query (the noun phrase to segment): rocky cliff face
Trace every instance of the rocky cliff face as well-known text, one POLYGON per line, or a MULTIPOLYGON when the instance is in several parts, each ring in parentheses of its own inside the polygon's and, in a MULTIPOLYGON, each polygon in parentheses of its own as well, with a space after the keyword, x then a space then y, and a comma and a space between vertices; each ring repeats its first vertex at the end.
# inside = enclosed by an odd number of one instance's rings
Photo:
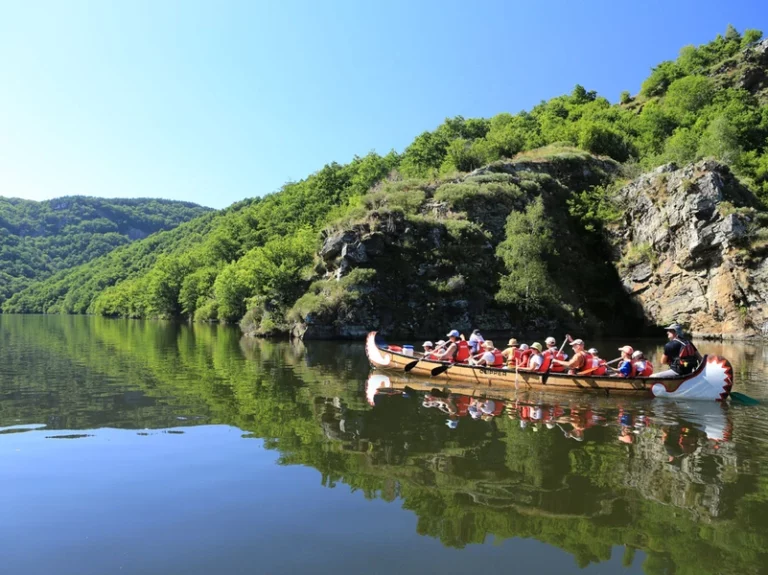
POLYGON ((764 230, 765 216, 758 211, 755 197, 735 179, 726 166, 712 161, 704 161, 681 168, 668 164, 638 178, 620 191, 617 199, 625 211, 620 223, 612 227, 610 235, 614 248, 614 259, 625 289, 642 308, 648 325, 657 325, 677 321, 687 326, 694 335, 721 338, 742 338, 768 336, 768 241, 764 230))
POLYGON ((546 331, 565 325, 589 326, 590 333, 623 331, 635 321, 626 321, 631 307, 612 266, 593 244, 600 237, 582 238, 580 225, 568 215, 568 201, 574 193, 609 181, 619 168, 614 162, 568 149, 546 157, 497 162, 456 179, 433 182, 390 182, 369 194, 366 213, 326 231, 315 270, 316 279, 291 312, 292 335, 307 338, 359 338, 372 329, 400 337, 433 337, 451 327, 467 330, 480 325, 488 332, 522 333, 546 331), (537 197, 543 199, 547 219, 554 231, 547 272, 562 301, 556 309, 531 311, 524 305, 502 305, 498 299, 500 277, 511 272, 500 259, 497 248, 506 239, 509 214, 524 212, 537 197))

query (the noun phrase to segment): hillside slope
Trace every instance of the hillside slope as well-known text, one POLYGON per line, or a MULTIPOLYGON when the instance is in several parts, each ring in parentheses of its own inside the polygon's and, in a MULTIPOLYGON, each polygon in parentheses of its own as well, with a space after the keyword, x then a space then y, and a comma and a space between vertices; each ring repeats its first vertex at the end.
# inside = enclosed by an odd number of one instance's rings
POLYGON ((210 210, 191 203, 152 199, 107 199, 73 196, 38 202, 14 198, 0 197, 0 302, 37 280, 42 280, 61 270, 74 267, 107 253, 117 247, 159 231, 172 228, 210 210))
MULTIPOLYGON (((170 317, 241 322, 248 333, 267 334, 294 331, 310 337, 354 335, 371 326, 411 334, 452 322, 532 329, 558 322, 612 333, 657 322, 668 312, 639 309, 650 302, 626 292, 622 248, 612 244, 613 229, 631 206, 621 201, 623 186, 641 174, 672 162, 684 167, 708 157, 724 164, 750 192, 756 214, 768 196, 768 43, 759 31, 749 30, 742 36, 730 26, 726 34, 703 46, 682 48, 678 60, 657 65, 634 98, 625 92, 617 105, 581 87, 515 115, 503 113, 488 119, 451 118, 433 131, 420 134, 402 154, 368 155, 345 165, 333 164, 258 201, 245 202, 211 218, 202 226, 191 225, 37 284, 9 299, 5 311, 85 312, 128 317, 170 317)), ((749 314, 751 303, 746 301, 727 313, 749 314)), ((764 219, 755 217, 749 233, 762 233, 764 219)), ((663 250, 667 244, 642 241, 663 250)))

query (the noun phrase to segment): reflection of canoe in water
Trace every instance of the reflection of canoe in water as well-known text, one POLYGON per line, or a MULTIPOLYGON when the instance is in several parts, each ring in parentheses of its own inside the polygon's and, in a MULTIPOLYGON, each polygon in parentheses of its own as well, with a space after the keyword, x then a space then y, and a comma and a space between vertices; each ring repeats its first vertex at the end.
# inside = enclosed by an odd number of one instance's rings
MULTIPOLYGON (((485 388, 491 387, 562 391, 599 392, 608 395, 617 394, 650 397, 666 397, 688 399, 724 400, 730 393, 733 381, 733 370, 727 359, 717 356, 705 356, 700 366, 692 374, 671 378, 625 378, 605 376, 586 376, 552 372, 546 373, 526 372, 507 369, 456 364, 436 377, 431 377, 431 370, 446 363, 429 360, 422 360, 409 372, 410 376, 427 377, 435 381, 463 383, 485 388)), ((366 341, 366 354, 373 367, 402 373, 406 365, 413 362, 415 358, 376 343, 376 332, 370 332, 366 341)))
POLYGON ((397 394, 407 398, 418 394, 453 399, 455 404, 457 396, 465 396, 482 400, 492 399, 517 409, 517 418, 524 419, 531 423, 548 423, 548 416, 554 421, 563 422, 559 417, 576 409, 581 412, 588 411, 603 415, 601 425, 627 425, 625 418, 637 422, 658 427, 674 428, 685 422, 705 433, 708 440, 730 441, 732 434, 732 423, 727 415, 728 404, 720 402, 708 402, 666 401, 649 404, 644 401, 616 403, 612 400, 594 396, 585 401, 570 395, 568 400, 561 394, 522 390, 518 392, 508 387, 479 387, 460 382, 453 383, 451 387, 435 388, 430 380, 412 378, 394 371, 372 371, 366 383, 366 394, 371 405, 375 405, 377 395, 389 396, 397 394), (529 407, 531 418, 524 418, 522 408, 529 407))

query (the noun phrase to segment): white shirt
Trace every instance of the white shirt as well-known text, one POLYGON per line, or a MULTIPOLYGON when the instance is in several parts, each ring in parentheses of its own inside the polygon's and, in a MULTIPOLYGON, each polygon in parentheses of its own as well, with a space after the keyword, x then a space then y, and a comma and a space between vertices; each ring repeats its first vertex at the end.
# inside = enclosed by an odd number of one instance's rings
POLYGON ((477 352, 480 346, 485 340, 481 334, 472 334, 469 339, 469 344, 473 351, 473 352, 477 352))
POLYGON ((543 362, 543 358, 540 354, 538 355, 531 355, 528 362, 528 368, 535 369, 540 368, 543 362))
POLYGON ((489 351, 485 351, 480 359, 485 360, 485 361, 487 365, 491 365, 495 362, 495 357, 493 353, 489 351))

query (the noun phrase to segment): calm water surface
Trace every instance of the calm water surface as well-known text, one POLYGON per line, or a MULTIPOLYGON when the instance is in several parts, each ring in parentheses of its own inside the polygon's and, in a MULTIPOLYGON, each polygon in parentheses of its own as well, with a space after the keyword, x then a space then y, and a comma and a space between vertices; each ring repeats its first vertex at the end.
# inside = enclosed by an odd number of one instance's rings
MULTIPOLYGON (((496 394, 485 404, 480 391, 452 389, 433 394, 417 380, 371 376, 361 344, 275 343, 243 340, 235 329, 78 317, 0 316, 0 559, 3 573, 60 574, 432 573, 500 572, 567 573, 768 573, 768 346, 700 344, 701 350, 730 357, 738 377, 734 389, 767 401, 756 406, 609 399, 578 395, 496 394)), ((657 342, 641 342, 648 354, 657 358, 657 342)), ((607 350, 618 342, 598 342, 607 350)))

